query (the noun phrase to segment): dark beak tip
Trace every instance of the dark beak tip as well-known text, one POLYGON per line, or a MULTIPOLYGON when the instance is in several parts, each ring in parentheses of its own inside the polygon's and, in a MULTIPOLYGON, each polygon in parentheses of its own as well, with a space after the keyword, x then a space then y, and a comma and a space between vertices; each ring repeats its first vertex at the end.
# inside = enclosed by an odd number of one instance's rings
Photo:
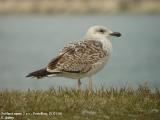
POLYGON ((122 34, 118 32, 114 32, 110 35, 114 36, 119 37, 123 36, 122 35, 122 34))
POLYGON ((116 37, 121 37, 122 35, 120 32, 119 35, 116 37))

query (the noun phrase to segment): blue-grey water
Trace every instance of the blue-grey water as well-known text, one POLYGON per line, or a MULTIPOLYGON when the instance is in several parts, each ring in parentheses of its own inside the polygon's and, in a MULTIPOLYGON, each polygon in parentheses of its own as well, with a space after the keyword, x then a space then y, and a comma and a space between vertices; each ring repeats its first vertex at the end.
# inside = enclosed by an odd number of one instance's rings
MULTIPOLYGON (((107 87, 120 87, 126 85, 136 87, 141 84, 147 82, 151 88, 160 88, 160 15, 43 15, 17 15, 11 16, 7 16, 0 16, 0 88, 17 89, 26 89, 31 88, 46 89, 52 87, 64 86, 67 87, 75 87, 76 81, 66 78, 47 78, 40 80, 25 78, 28 73, 43 67, 54 57, 55 57, 60 50, 66 44, 77 40, 81 38, 85 33, 88 28, 93 25, 103 25, 108 27, 114 31, 122 32, 122 38, 116 38, 112 40, 113 46, 113 53, 111 59, 103 70, 93 77, 94 81, 93 81, 95 89, 102 86, 107 87)), ((85 89, 87 86, 87 78, 82 81, 82 85, 85 89)))

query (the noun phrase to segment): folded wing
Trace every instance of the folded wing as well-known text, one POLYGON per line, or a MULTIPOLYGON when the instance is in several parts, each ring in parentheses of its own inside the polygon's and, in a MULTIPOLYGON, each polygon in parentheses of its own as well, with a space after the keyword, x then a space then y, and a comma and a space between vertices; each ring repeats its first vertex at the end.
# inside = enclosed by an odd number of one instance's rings
POLYGON ((103 51, 101 42, 92 40, 88 40, 84 41, 80 41, 76 43, 72 43, 67 46, 62 50, 57 58, 51 60, 51 61, 47 66, 47 71, 50 72, 59 72, 64 73, 62 72, 79 73, 85 73, 89 71, 95 63, 97 63, 102 58, 106 56, 106 52, 103 51))

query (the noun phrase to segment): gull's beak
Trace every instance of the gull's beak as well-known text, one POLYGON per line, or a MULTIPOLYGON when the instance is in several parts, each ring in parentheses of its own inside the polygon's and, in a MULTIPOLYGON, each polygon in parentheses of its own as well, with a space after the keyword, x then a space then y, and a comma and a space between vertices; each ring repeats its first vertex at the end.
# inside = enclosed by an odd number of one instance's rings
POLYGON ((113 32, 109 34, 112 36, 120 37, 121 35, 121 33, 117 32, 113 32))

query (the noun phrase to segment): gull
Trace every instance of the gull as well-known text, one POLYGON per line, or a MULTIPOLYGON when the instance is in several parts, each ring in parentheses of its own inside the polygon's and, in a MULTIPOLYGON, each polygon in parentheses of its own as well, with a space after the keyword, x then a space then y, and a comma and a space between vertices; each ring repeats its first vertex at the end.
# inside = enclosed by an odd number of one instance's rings
POLYGON ((86 33, 83 39, 80 40, 69 44, 64 47, 57 56, 50 61, 45 67, 39 70, 30 73, 25 77, 34 77, 38 79, 45 77, 53 76, 54 77, 65 77, 78 80, 77 81, 77 86, 79 90, 80 88, 81 82, 80 80, 85 77, 89 78, 89 84, 88 88, 92 91, 92 76, 94 75, 102 69, 108 61, 111 55, 112 49, 112 45, 110 39, 115 36, 116 37, 120 37, 122 33, 117 32, 113 32, 110 30, 103 26, 96 25, 91 27, 90 27, 86 33))

